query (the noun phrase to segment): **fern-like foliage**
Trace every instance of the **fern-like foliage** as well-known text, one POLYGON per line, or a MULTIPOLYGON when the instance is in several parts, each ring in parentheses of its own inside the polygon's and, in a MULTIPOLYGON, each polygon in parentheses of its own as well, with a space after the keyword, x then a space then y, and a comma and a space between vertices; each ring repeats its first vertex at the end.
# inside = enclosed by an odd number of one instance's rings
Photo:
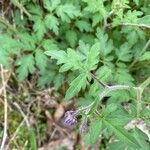
MULTIPOLYGON (((150 39, 149 35, 150 23, 150 12, 149 1, 130 0, 114 0, 110 1, 106 0, 47 0, 40 1, 32 0, 22 0, 18 1, 14 0, 8 8, 12 7, 11 12, 7 18, 7 12, 0 11, 1 14, 0 19, 0 64, 7 69, 11 68, 15 73, 14 77, 18 82, 27 81, 37 81, 33 88, 53 87, 54 89, 59 91, 66 100, 70 100, 74 98, 76 106, 85 108, 90 105, 82 114, 81 122, 85 123, 88 119, 89 131, 82 136, 86 145, 95 145, 101 133, 102 141, 105 141, 99 149, 108 149, 112 150, 117 148, 124 149, 149 149, 147 141, 148 138, 142 135, 143 133, 136 128, 129 132, 123 127, 133 119, 137 118, 141 118, 148 124, 150 120, 145 120, 148 116, 149 112, 146 105, 148 101, 149 94, 146 89, 140 96, 141 100, 139 105, 139 99, 135 86, 139 86, 150 74, 149 69, 150 52, 149 51, 150 39), (131 90, 119 90, 110 92, 111 86, 118 85, 131 87, 131 90), (128 104, 130 108, 126 109, 124 102, 128 104), (111 142, 107 141, 111 138, 111 142)), ((27 149, 33 149, 28 147, 27 149)))

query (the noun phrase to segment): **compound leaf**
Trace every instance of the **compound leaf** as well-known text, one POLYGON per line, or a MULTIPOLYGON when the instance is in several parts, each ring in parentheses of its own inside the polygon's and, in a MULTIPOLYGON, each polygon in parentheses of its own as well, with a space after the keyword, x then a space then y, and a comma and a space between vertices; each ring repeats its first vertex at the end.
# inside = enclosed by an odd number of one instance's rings
POLYGON ((59 27, 59 22, 57 18, 54 16, 50 14, 49 14, 47 15, 46 15, 45 19, 45 23, 47 27, 48 28, 53 31, 57 36, 58 34, 58 29, 59 31, 58 25, 59 27))
POLYGON ((47 58, 42 51, 38 49, 39 50, 36 50, 35 54, 35 58, 36 64, 39 68, 41 73, 44 73, 45 71, 46 66, 47 58))
POLYGON ((46 31, 45 23, 44 22, 42 18, 40 17, 36 17, 35 22, 33 26, 33 28, 35 32, 36 33, 39 40, 41 40, 43 37, 46 31))
POLYGON ((76 45, 77 41, 77 33, 75 31, 69 30, 66 32, 66 39, 72 48, 73 47, 76 45))
POLYGON ((124 142, 125 142, 136 148, 139 148, 141 146, 139 144, 134 137, 129 134, 125 129, 120 127, 121 126, 116 126, 109 121, 110 120, 103 119, 104 124, 112 131, 117 135, 115 136, 119 136, 117 137, 124 142))
POLYGON ((132 57, 131 50, 129 45, 127 42, 123 44, 120 46, 120 49, 118 49, 117 48, 116 53, 118 57, 118 61, 119 60, 126 62, 130 61, 132 57))
POLYGON ((35 63, 34 58, 32 54, 27 55, 23 56, 16 61, 16 64, 20 65, 19 66, 16 71, 17 72, 19 81, 23 81, 28 75, 29 73, 33 73, 34 69, 35 71, 35 65, 34 67, 35 63))
POLYGON ((99 43, 95 43, 91 48, 87 57, 87 66, 89 70, 94 70, 95 69, 97 64, 99 61, 100 48, 100 44, 99 43))
POLYGON ((92 122, 91 122, 90 126, 89 133, 85 134, 84 137, 85 143, 88 145, 94 145, 97 141, 99 136, 102 129, 102 120, 97 120, 92 122))
POLYGON ((61 21, 70 22, 70 19, 74 19, 74 18, 79 16, 80 15, 80 11, 72 4, 63 4, 65 5, 61 5, 58 7, 56 12, 58 16, 63 20, 61 21))
POLYGON ((87 74, 83 73, 81 74, 71 82, 70 86, 66 93, 65 98, 67 100, 71 98, 77 94, 81 89, 83 87, 86 85, 86 75, 87 74))

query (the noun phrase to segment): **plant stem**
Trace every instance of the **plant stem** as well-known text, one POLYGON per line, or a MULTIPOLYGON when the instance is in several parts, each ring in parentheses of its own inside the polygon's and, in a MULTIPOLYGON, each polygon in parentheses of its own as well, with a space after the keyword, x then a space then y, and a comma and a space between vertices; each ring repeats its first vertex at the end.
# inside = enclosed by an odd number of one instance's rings
POLYGON ((7 118, 8 120, 7 116, 8 112, 7 107, 8 109, 7 99, 6 86, 4 76, 4 72, 2 64, 0 65, 1 69, 1 73, 2 85, 4 88, 3 89, 4 103, 4 130, 2 131, 4 131, 2 140, 0 148, 0 150, 4 150, 5 143, 7 138, 7 133, 8 125, 7 127, 8 122, 7 118))
MULTIPOLYGON (((120 90, 126 90, 131 89, 131 87, 127 85, 115 85, 113 86, 109 86, 105 87, 105 90, 101 93, 100 93, 99 97, 99 101, 100 101, 106 96, 108 96, 106 95, 113 91, 120 90)), ((81 109, 80 110, 80 111, 84 111, 88 109, 90 111, 92 108, 94 104, 94 102, 91 103, 91 104, 81 109)), ((135 89, 135 87, 132 88, 135 89)))
POLYGON ((139 117, 141 109, 142 109, 141 102, 142 94, 144 90, 150 83, 150 77, 144 81, 140 86, 136 88, 137 98, 137 117, 139 117))
POLYGON ((141 24, 129 23, 122 23, 122 25, 127 26, 133 26, 146 28, 150 29, 150 26, 149 25, 141 24))
POLYGON ((7 26, 9 29, 16 33, 18 33, 14 26, 9 23, 8 20, 7 21, 4 17, 0 16, 0 22, 7 26))
MULTIPOLYGON (((140 115, 140 112, 142 108, 141 104, 141 100, 142 94, 144 90, 150 83, 150 77, 143 82, 139 87, 131 87, 127 85, 119 85, 109 86, 103 83, 100 83, 102 82, 98 80, 100 79, 98 79, 91 73, 92 78, 96 80, 99 83, 105 87, 104 91, 103 92, 99 94, 99 101, 100 101, 108 94, 113 91, 120 90, 127 90, 134 89, 136 91, 137 97, 137 117, 141 116, 140 115)), ((94 107, 92 106, 96 103, 94 102, 93 102, 87 106, 82 108, 77 111, 77 113, 78 115, 81 111, 90 112, 90 110, 94 107)))
POLYGON ((98 82, 98 83, 104 87, 110 87, 108 85, 104 83, 95 76, 94 74, 90 73, 91 77, 98 82))
POLYGON ((137 89, 136 87, 137 99, 137 117, 141 116, 140 115, 140 112, 142 107, 141 106, 141 102, 142 90, 139 86, 137 89))
POLYGON ((22 4, 17 1, 19 0, 11 0, 11 2, 23 12, 29 17, 31 17, 31 15, 25 8, 22 4))
POLYGON ((104 31, 108 25, 107 20, 114 12, 114 10, 110 11, 108 15, 104 18, 104 31))
POLYGON ((142 93, 143 91, 150 83, 150 77, 146 79, 140 86, 140 88, 142 89, 142 93))

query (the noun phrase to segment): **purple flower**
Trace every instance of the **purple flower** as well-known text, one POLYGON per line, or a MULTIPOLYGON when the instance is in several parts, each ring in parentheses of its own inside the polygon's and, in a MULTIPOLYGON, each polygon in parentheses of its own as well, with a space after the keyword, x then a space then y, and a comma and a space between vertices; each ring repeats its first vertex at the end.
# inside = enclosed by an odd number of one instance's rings
POLYGON ((77 114, 76 111, 67 111, 64 116, 63 124, 67 127, 69 127, 73 126, 77 123, 77 119, 76 118, 77 114))

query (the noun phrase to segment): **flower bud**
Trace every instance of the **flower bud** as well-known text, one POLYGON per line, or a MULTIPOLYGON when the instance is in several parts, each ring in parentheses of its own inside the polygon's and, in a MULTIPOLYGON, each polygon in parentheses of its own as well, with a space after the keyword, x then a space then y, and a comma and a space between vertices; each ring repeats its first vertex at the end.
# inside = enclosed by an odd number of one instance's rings
POLYGON ((63 123, 65 127, 69 127, 74 126, 77 122, 76 115, 76 111, 67 111, 64 116, 64 118, 63 123))
POLYGON ((80 131, 80 134, 84 134, 88 132, 88 128, 87 119, 86 117, 85 119, 83 119, 82 123, 81 123, 79 131, 80 131))

